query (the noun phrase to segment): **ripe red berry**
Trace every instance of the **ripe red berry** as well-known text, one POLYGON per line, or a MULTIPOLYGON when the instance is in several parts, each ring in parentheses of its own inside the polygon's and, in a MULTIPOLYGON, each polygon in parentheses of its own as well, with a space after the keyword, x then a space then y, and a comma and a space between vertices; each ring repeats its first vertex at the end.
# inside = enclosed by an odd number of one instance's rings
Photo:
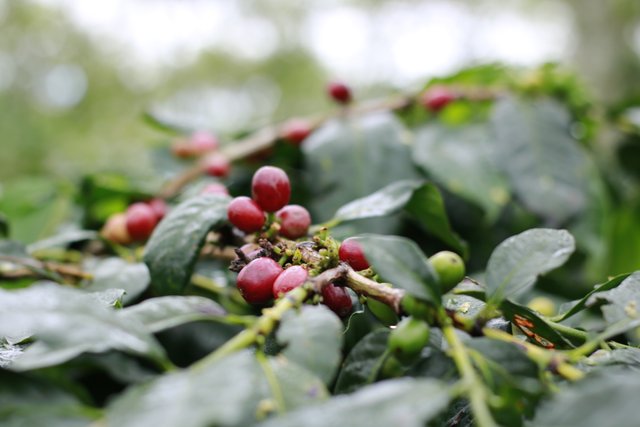
POLYGON ((422 99, 422 103, 424 107, 430 111, 434 112, 438 112, 450 103, 456 99, 456 95, 448 88, 444 86, 435 86, 430 88, 423 94, 422 99))
POLYGON ((290 239, 296 239, 306 235, 311 223, 311 218, 309 212, 303 207, 299 205, 288 205, 277 211, 276 216, 280 223, 280 234, 290 239))
POLYGON ((308 136, 311 133, 312 129, 310 125, 307 121, 299 119, 294 119, 284 124, 281 132, 281 136, 284 140, 289 142, 295 145, 300 145, 308 136))
POLYGON ((354 270, 358 271, 363 270, 369 267, 369 264, 359 243, 353 238, 347 238, 341 244, 339 250, 339 259, 348 263, 354 270))
POLYGON ((308 272, 304 267, 297 265, 289 267, 278 276, 273 285, 273 294, 274 298, 278 298, 280 296, 305 283, 308 276, 308 272))
POLYGON ((228 189, 223 184, 217 183, 213 183, 206 185, 200 192, 200 194, 218 194, 229 195, 228 189))
POLYGON ((160 221, 166 214, 168 210, 168 206, 164 200, 159 198, 156 198, 149 201, 148 204, 154 212, 158 221, 160 221))
POLYGON ((131 205, 126 212, 126 225, 127 231, 132 238, 139 241, 146 240, 152 233, 158 221, 156 214, 152 208, 146 203, 139 202, 131 205))
POLYGON ((265 221, 264 211, 252 200, 248 197, 244 196, 240 196, 233 199, 230 203, 227 210, 228 218, 231 223, 239 229, 247 233, 255 232, 261 229, 265 221))
POLYGON ((240 272, 237 279, 237 286, 243 297, 246 301, 252 304, 261 304, 271 300, 273 293, 273 285, 278 276, 282 273, 283 269, 277 262, 270 258, 262 257, 252 261, 243 268, 240 272))
POLYGON ((224 156, 220 154, 213 154, 204 159, 204 168, 206 173, 211 176, 218 177, 224 177, 228 176, 231 169, 231 164, 228 159, 224 156))
POLYGON ((345 288, 333 285, 334 284, 328 284, 327 286, 323 287, 322 292, 323 303, 340 317, 345 317, 351 312, 353 304, 351 298, 345 288))
POLYGON ((218 139, 213 135, 209 132, 199 131, 192 134, 189 140, 190 145, 194 155, 200 155, 210 151, 216 150, 219 145, 218 139))
POLYGON ((280 168, 269 166, 264 166, 257 170, 252 179, 252 196, 256 203, 264 210, 268 212, 274 212, 282 208, 289 202, 291 191, 290 182, 286 173, 280 168))
POLYGON ((327 91, 331 98, 335 101, 341 104, 347 104, 351 102, 352 96, 350 88, 345 84, 341 82, 331 82, 327 87, 327 91))

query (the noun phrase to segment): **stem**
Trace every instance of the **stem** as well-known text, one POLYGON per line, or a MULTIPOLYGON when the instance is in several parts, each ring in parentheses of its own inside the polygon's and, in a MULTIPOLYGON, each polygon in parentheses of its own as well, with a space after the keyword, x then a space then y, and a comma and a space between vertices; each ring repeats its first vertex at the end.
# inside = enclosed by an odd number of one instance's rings
POLYGON ((583 331, 558 323, 552 321, 545 318, 546 323, 561 334, 573 339, 582 343, 586 342, 588 340, 588 336, 587 332, 583 331))
POLYGON ((259 352, 256 354, 256 358, 262 369, 273 395, 278 413, 283 414, 286 410, 286 405, 284 397, 280 385, 276 376, 267 358, 263 352, 259 352))
POLYGON ((478 427, 498 427, 493 418, 487 405, 488 396, 485 386, 477 375, 473 367, 466 349, 456 333, 455 328, 448 322, 442 326, 443 335, 451 348, 452 357, 462 378, 462 382, 467 393, 475 420, 478 427))
POLYGON ((347 277, 347 282, 350 288, 359 294, 363 294, 369 297, 384 303, 394 309, 395 313, 401 313, 400 303, 405 294, 405 291, 401 289, 391 287, 385 284, 382 284, 361 275, 349 267, 346 277, 347 277))

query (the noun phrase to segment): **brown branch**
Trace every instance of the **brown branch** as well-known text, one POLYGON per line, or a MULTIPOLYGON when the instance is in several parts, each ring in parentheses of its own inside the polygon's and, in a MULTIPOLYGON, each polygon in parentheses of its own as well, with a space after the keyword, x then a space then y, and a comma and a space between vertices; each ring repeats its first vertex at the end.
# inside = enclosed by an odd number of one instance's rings
POLYGON ((393 308, 396 313, 401 313, 400 303, 405 294, 404 290, 396 288, 393 288, 387 284, 377 282, 361 275, 356 272, 351 268, 347 266, 348 270, 346 277, 348 286, 358 294, 362 294, 379 301, 393 308))

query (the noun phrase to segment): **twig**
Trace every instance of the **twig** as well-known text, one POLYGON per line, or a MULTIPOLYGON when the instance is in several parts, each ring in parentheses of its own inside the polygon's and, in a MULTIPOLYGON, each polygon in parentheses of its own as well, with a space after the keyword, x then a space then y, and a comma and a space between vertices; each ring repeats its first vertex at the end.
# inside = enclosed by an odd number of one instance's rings
POLYGON ((385 284, 382 284, 363 276, 359 274, 349 267, 346 278, 349 287, 359 294, 364 294, 369 297, 384 303, 392 308, 397 313, 401 313, 400 303, 405 294, 405 291, 401 289, 391 287, 385 284))

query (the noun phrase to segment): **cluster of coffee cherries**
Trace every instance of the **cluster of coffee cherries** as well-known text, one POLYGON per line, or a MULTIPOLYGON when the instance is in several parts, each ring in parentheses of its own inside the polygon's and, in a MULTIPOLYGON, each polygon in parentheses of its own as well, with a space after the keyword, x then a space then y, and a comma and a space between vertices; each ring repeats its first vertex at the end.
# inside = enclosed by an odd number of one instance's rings
POLYGON ((108 218, 101 231, 101 235, 106 239, 114 243, 123 245, 127 245, 137 241, 146 241, 150 236, 158 223, 166 214, 168 210, 168 206, 164 200, 159 198, 155 198, 147 202, 137 202, 130 205, 125 212, 121 212, 113 214, 108 218))
POLYGON ((227 157, 218 151, 220 144, 217 136, 205 131, 198 131, 193 133, 189 137, 179 139, 172 144, 171 149, 174 156, 184 159, 202 158, 202 164, 204 172, 209 175, 214 177, 223 178, 228 176, 231 170, 231 164, 227 157))

